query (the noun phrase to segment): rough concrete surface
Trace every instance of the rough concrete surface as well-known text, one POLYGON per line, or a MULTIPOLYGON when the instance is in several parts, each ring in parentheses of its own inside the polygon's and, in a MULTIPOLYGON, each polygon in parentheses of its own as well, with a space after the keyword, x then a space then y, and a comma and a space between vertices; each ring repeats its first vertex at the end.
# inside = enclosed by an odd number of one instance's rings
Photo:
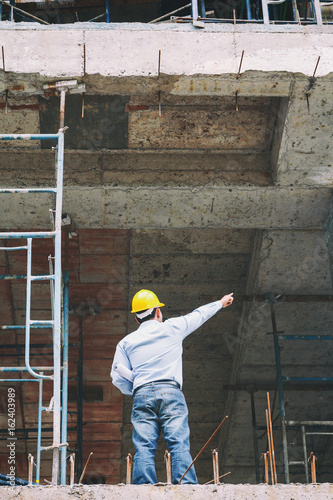
POLYGON ((115 499, 120 500, 136 499, 155 500, 184 500, 188 499, 195 500, 208 500, 212 498, 222 500, 250 500, 254 499, 279 500, 327 500, 333 498, 333 483, 303 485, 299 484, 285 485, 242 485, 224 484, 207 486, 199 485, 168 486, 162 485, 151 486, 147 485, 136 486, 132 485, 121 485, 113 486, 107 485, 59 487, 46 486, 42 487, 1 487, 1 500, 12 500, 16 499, 25 500, 66 500, 72 498, 87 500, 115 499))

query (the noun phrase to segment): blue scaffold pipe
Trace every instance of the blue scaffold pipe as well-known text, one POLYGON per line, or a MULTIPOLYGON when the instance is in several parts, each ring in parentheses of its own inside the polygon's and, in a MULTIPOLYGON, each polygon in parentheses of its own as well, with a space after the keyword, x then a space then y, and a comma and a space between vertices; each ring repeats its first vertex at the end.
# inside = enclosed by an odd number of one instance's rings
POLYGON ((191 0, 192 6, 192 16, 193 20, 197 20, 198 18, 199 13, 198 12, 198 0, 191 0))
POLYGON ((45 140, 56 139, 56 141, 59 137, 59 134, 0 134, 0 140, 45 140))
MULTIPOLYGON (((64 336, 63 347, 63 363, 62 386, 62 411, 61 440, 62 444, 67 442, 67 419, 68 397, 68 353, 69 313, 69 274, 67 270, 63 274, 63 310, 64 308, 63 319, 64 336)), ((66 485, 66 467, 67 463, 66 459, 67 451, 67 447, 63 446, 61 449, 61 478, 60 485, 66 485)))
MULTIPOLYGON (((29 371, 27 367, 0 367, 0 373, 7 372, 27 372, 29 371)), ((31 367, 32 370, 38 370, 49 371, 53 371, 53 366, 42 366, 40 367, 31 367)), ((52 378, 52 376, 47 377, 50 378, 52 378)))
POLYGON ((0 247, 0 250, 9 251, 22 250, 22 249, 26 250, 27 248, 27 246, 21 246, 19 247, 0 247))
MULTIPOLYGON (((38 423, 37 440, 37 444, 36 477, 36 483, 39 484, 40 480, 40 471, 41 449, 41 444, 42 422, 42 407, 43 383, 43 379, 39 379, 39 389, 38 410, 38 423)), ((41 375, 43 375, 43 372, 41 372, 41 375)))
MULTIPOLYGON (((54 285, 54 316, 53 339, 53 360, 54 364, 53 393, 53 443, 61 443, 61 330, 62 326, 61 309, 62 276, 61 265, 61 231, 62 221, 63 175, 64 153, 64 133, 59 131, 57 158, 57 191, 55 217, 55 231, 56 233, 54 243, 54 272, 55 276, 54 285)), ((53 484, 57 484, 59 473, 59 448, 54 448, 53 453, 52 478, 53 484)))
POLYGON ((20 379, 22 378, 18 379, 2 379, 1 377, 1 383, 4 382, 21 382, 19 383, 24 382, 38 382, 38 380, 36 379, 20 379))
POLYGON ((0 239, 16 239, 23 238, 21 239, 34 238, 54 238, 55 236, 55 231, 43 231, 39 232, 0 232, 0 239))
MULTIPOLYGON (((4 326, 0 326, 0 329, 3 330, 13 330, 20 329, 24 329, 27 327, 24 325, 2 325, 4 326)), ((37 324, 35 325, 30 325, 30 328, 39 329, 47 329, 53 327, 48 325, 42 324, 37 324)))
POLYGON ((27 194, 30 193, 56 193, 56 188, 2 188, 4 189, 0 189, 0 194, 5 194, 12 193, 10 194, 17 193, 27 194))
POLYGON ((110 0, 106 0, 106 22, 109 23, 111 22, 110 9, 110 0))
POLYGON ((9 475, 0 474, 0 480, 3 481, 1 484, 6 484, 11 485, 9 484, 15 482, 16 485, 28 485, 28 482, 24 480, 19 479, 15 477, 7 476, 9 475))
POLYGON ((35 276, 31 276, 31 281, 45 281, 54 280, 55 278, 55 276, 53 275, 33 275, 35 276))

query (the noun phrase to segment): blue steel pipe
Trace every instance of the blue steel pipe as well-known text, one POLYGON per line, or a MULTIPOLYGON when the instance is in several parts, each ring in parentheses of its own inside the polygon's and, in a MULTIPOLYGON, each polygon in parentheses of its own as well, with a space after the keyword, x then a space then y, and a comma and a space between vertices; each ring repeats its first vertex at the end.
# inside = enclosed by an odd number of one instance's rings
MULTIPOLYGON (((37 449, 36 470, 36 483, 39 484, 40 480, 40 472, 41 450, 41 443, 42 421, 42 406, 43 384, 43 379, 39 379, 39 389, 38 410, 38 421, 37 442, 37 449)), ((41 375, 43 375, 43 372, 41 372, 41 375)))
POLYGON ((4 382, 39 382, 39 380, 37 379, 23 379, 19 378, 21 379, 1 379, 1 383, 4 382))
MULTIPOLYGON (((62 415, 61 438, 62 443, 67 443, 67 418, 68 396, 68 350, 69 318, 69 274, 67 270, 63 274, 63 292, 64 290, 63 305, 64 312, 63 321, 64 336, 63 349, 63 353, 62 396, 62 415)), ((61 449, 61 485, 66 485, 66 469, 67 461, 66 463, 67 447, 63 446, 61 449)))
POLYGON ((106 0, 106 22, 109 23, 111 22, 110 13, 110 0, 106 0))
POLYGON ((55 236, 55 231, 40 231, 42 232, 37 232, 33 233, 29 232, 0 232, 0 239, 17 239, 21 238, 25 239, 30 238, 54 238, 55 236))
MULTIPOLYGON (((27 327, 24 325, 3 325, 5 326, 0 326, 0 329, 3 330, 11 330, 20 329, 24 329, 27 327)), ((52 327, 50 325, 40 324, 33 324, 35 325, 30 325, 30 328, 39 329, 48 329, 52 327)))
POLYGON ((45 140, 56 139, 56 141, 59 137, 59 134, 0 134, 0 140, 45 140))
POLYGON ((57 165, 57 191, 55 217, 55 229, 54 252, 54 272, 55 276, 54 285, 54 317, 53 340, 54 381, 53 392, 54 401, 53 412, 53 446, 52 484, 57 485, 59 473, 59 447, 61 436, 61 341, 61 281, 62 277, 61 270, 61 233, 62 219, 63 171, 64 149, 64 133, 59 130, 58 137, 58 146, 56 159, 57 165))
POLYGON ((251 7, 250 0, 246 0, 246 6, 247 16, 247 20, 252 20, 251 7))
MULTIPOLYGON (((0 373, 5 372, 22 372, 29 371, 27 367, 0 367, 0 373)), ((43 366, 41 367, 32 367, 33 370, 53 371, 53 366, 43 366)), ((51 378, 53 377, 48 377, 51 378)))
POLYGON ((4 194, 13 193, 21 193, 25 194, 30 193, 56 193, 56 188, 3 188, 5 189, 0 189, 0 193, 4 194))
POLYGON ((192 12, 192 16, 193 20, 197 20, 198 18, 198 0, 191 0, 192 6, 191 8, 192 12))

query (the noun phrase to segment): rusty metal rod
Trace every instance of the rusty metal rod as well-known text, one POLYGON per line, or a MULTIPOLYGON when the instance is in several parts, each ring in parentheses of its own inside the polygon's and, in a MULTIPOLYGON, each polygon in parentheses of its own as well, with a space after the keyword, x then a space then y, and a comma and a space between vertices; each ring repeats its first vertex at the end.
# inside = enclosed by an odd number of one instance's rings
POLYGON ((265 477, 265 483, 268 484, 269 484, 269 476, 268 459, 269 451, 267 451, 267 452, 263 454, 264 458, 265 477))
POLYGON ((166 466, 167 484, 171 484, 172 480, 171 473, 171 454, 167 451, 169 450, 165 450, 165 454, 164 457, 166 465, 166 466))
POLYGON ((243 60, 244 53, 244 49, 242 52, 240 63, 238 72, 237 77, 238 78, 240 77, 240 73, 243 60))
POLYGON ((197 455, 194 459, 190 465, 186 470, 180 479, 178 483, 180 485, 183 478, 184 478, 188 471, 192 466, 204 450, 214 437, 217 433, 228 418, 228 416, 225 416, 225 417, 222 422, 221 422, 217 428, 213 433, 209 439, 197 455))
POLYGON ((317 459, 313 452, 312 451, 308 460, 310 460, 311 464, 311 469, 312 483, 316 483, 316 471, 315 462, 317 459))
POLYGON ((276 468, 275 455, 274 444, 273 440, 272 423, 271 412, 270 399, 269 392, 267 392, 268 413, 269 423, 269 428, 271 444, 272 460, 273 466, 274 480, 274 484, 277 484, 277 477, 276 468))
POLYGON ((65 112, 65 99, 66 91, 63 89, 61 89, 60 94, 60 127, 58 128, 62 129, 64 128, 65 112))
POLYGON ((70 456, 70 486, 72 486, 74 485, 74 481, 75 463, 75 453, 72 453, 70 456))
POLYGON ((127 463, 126 481, 126 484, 131 484, 132 470, 132 456, 129 452, 126 459, 127 463))
MULTIPOLYGON (((220 476, 219 477, 218 479, 220 479, 231 474, 231 472, 228 472, 220 476)), ((214 480, 212 480, 206 483, 204 483, 204 485, 208 485, 214 482, 214 480)))
POLYGON ((84 476, 88 465, 91 457, 93 454, 93 452, 90 452, 90 453, 87 460, 82 473, 79 480, 79 485, 82 481, 84 476))
POLYGON ((28 458, 28 483, 30 487, 32 485, 33 475, 33 470, 34 458, 31 453, 29 453, 28 458))
POLYGON ((320 60, 320 56, 318 56, 318 58, 314 71, 312 78, 315 78, 315 74, 320 60))
POLYGON ((266 416, 267 435, 268 440, 269 456, 270 467, 271 473, 271 479, 273 485, 274 483, 273 467, 272 456, 271 441, 270 437, 269 424, 268 414, 268 410, 267 409, 265 410, 266 416))
POLYGON ((218 452, 215 448, 212 452, 213 463, 213 467, 214 483, 217 484, 218 484, 219 480, 219 475, 218 456, 218 452))

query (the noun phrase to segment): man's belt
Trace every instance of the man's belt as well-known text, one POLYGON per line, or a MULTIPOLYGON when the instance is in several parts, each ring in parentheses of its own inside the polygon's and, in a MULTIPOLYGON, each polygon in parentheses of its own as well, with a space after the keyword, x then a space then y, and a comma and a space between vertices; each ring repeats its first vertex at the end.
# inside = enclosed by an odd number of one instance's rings
POLYGON ((177 382, 173 380, 168 380, 162 379, 164 380, 158 380, 146 383, 136 388, 133 393, 133 397, 138 390, 143 388, 149 386, 157 384, 167 384, 172 385, 180 389, 180 384, 177 382))

